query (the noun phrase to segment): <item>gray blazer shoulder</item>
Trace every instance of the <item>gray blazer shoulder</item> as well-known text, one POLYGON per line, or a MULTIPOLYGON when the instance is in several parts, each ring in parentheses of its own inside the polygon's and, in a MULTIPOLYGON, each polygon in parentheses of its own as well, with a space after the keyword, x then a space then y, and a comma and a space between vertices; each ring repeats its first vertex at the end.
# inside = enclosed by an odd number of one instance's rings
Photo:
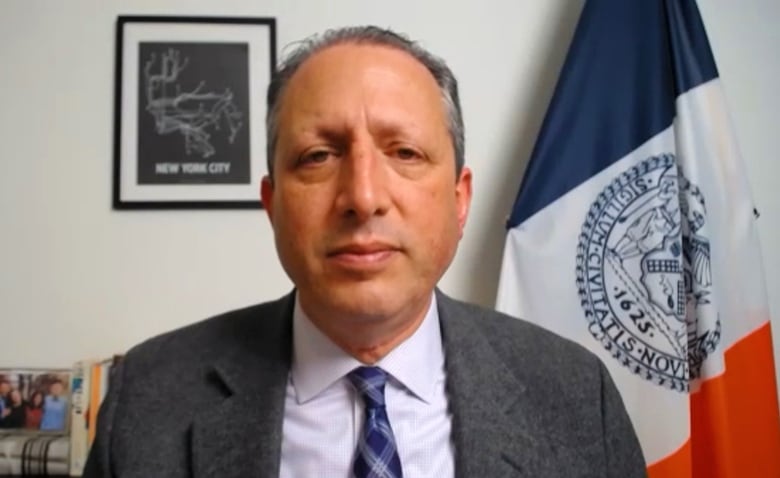
POLYGON ((133 347, 125 356, 113 375, 108 395, 100 409, 97 435, 83 477, 103 477, 274 476, 278 465, 285 389, 290 365, 292 294, 282 299, 229 312, 153 338, 133 347))
POLYGON ((620 396, 605 367, 597 357, 580 345, 533 324, 498 312, 455 300, 439 294, 438 298, 447 363, 447 381, 453 414, 454 442, 470 452, 456 454, 460 476, 515 476, 580 477, 593 476, 622 478, 646 476, 644 457, 620 396))

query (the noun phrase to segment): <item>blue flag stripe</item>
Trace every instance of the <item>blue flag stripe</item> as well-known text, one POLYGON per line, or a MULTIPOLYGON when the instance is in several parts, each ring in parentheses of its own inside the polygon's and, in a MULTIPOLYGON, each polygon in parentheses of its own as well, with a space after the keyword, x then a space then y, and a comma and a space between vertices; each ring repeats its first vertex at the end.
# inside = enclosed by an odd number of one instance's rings
POLYGON ((515 227, 559 197, 607 167, 669 126, 675 116, 674 99, 680 94, 718 76, 704 28, 694 0, 587 0, 583 10, 554 94, 506 227, 515 227))
POLYGON ((700 84, 704 83, 718 76, 716 65, 699 11, 694 0, 679 1, 675 0, 666 0, 667 13, 671 27, 670 32, 672 40, 672 51, 674 66, 676 92, 677 96, 700 84))

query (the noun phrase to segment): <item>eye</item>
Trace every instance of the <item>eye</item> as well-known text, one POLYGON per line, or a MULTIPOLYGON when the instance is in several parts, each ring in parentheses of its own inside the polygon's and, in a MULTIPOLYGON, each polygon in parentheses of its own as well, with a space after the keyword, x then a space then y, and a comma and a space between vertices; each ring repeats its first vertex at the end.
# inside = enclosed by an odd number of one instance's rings
POLYGON ((408 161, 409 160, 414 160, 422 157, 422 154, 415 149, 410 147, 404 146, 400 146, 395 148, 393 154, 396 157, 402 160, 408 161))
POLYGON ((320 164, 328 160, 328 158, 335 154, 333 151, 325 149, 318 149, 304 153, 299 159, 298 163, 302 165, 315 164, 320 164))

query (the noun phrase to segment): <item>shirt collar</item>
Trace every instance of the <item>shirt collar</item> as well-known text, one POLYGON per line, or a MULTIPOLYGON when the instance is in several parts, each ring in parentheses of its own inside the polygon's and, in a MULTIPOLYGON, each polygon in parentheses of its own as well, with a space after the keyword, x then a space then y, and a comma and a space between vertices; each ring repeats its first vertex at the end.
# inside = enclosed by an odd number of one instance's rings
MULTIPOLYGON (((296 294, 293 316, 293 357, 291 371, 292 384, 299 404, 304 403, 314 398, 352 370, 362 364, 337 346, 310 321, 301 307, 296 294)), ((415 332, 381 359, 376 365, 384 369, 397 381, 425 403, 431 403, 436 383, 444 378, 444 359, 436 296, 432 294, 431 303, 422 322, 415 332)))

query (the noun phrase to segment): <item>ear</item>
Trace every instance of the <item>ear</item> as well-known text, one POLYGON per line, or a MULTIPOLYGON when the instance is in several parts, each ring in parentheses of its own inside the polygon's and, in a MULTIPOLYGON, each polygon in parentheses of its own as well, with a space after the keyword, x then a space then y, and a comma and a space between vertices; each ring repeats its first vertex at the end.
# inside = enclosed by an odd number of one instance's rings
POLYGON ((460 237, 462 237, 464 228, 466 223, 469 211, 472 194, 472 171, 467 167, 463 167, 455 185, 456 205, 458 217, 458 222, 460 237))
POLYGON ((262 178, 261 184, 260 193, 262 204, 266 211, 270 222, 273 224, 273 198, 274 186, 272 181, 269 175, 267 175, 262 178))

